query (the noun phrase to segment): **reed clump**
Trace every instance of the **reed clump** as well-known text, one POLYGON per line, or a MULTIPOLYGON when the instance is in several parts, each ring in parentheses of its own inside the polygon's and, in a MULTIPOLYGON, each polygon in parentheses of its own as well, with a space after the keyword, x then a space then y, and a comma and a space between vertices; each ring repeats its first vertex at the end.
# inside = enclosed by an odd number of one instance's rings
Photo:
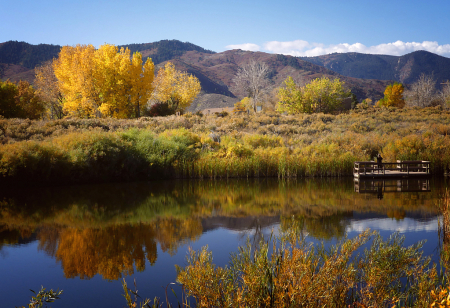
POLYGON ((256 249, 250 243, 239 248, 239 252, 232 256, 228 266, 222 267, 214 265, 212 253, 205 247, 198 251, 189 250, 186 267, 177 267, 178 281, 184 286, 188 295, 194 297, 198 307, 351 307, 424 307, 430 305, 433 299, 441 296, 435 266, 429 267, 430 259, 422 256, 421 249, 423 242, 407 247, 403 247, 403 238, 395 233, 385 242, 378 233, 367 230, 355 238, 346 240, 328 250, 320 246, 307 245, 299 232, 292 229, 266 242, 262 241, 256 249), (366 246, 361 256, 356 253, 366 246), (368 248, 367 243, 372 238, 372 242, 368 248))
POLYGON ((67 119, 52 121, 37 121, 14 119, 0 119, 0 173, 6 178, 27 179, 40 178, 51 181, 95 181, 164 178, 295 177, 320 176, 351 176, 354 161, 371 160, 380 152, 385 161, 408 160, 427 160, 431 162, 431 173, 442 174, 450 165, 450 111, 430 107, 422 109, 367 108, 336 115, 318 114, 282 115, 271 111, 247 115, 229 115, 222 117, 193 115, 175 116, 127 120, 107 119, 67 119))

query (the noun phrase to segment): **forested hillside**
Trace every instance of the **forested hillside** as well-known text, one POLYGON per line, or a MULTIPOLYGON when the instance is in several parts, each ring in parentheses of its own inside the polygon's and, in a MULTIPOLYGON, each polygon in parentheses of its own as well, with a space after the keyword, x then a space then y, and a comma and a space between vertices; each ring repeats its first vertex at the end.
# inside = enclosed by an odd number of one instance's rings
POLYGON ((162 40, 154 43, 134 44, 122 45, 118 47, 129 48, 132 53, 138 51, 142 53, 144 57, 151 57, 155 65, 162 62, 170 60, 181 56, 188 51, 196 51, 211 54, 216 52, 205 49, 201 47, 188 42, 183 42, 176 40, 162 40))
POLYGON ((0 63, 20 65, 29 69, 33 69, 44 62, 58 56, 61 46, 57 45, 42 44, 36 45, 32 45, 25 42, 9 41, 8 42, 0 43, 0 63))

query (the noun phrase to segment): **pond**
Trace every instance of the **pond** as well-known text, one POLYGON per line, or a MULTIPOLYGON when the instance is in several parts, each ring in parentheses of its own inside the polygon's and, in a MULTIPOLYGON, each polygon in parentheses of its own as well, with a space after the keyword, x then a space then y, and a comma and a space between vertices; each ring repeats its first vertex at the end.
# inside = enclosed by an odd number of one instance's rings
POLYGON ((438 231, 442 218, 438 210, 438 202, 448 186, 446 179, 370 181, 355 183, 352 178, 326 178, 279 181, 275 179, 172 181, 10 189, 3 188, 0 192, 0 296, 2 307, 13 307, 27 304, 32 294, 29 289, 37 290, 41 287, 65 290, 61 297, 52 307, 122 307, 126 306, 121 283, 123 277, 131 287, 135 279, 140 296, 152 299, 156 296, 166 301, 166 290, 171 301, 177 301, 170 288, 174 288, 175 293, 181 300, 181 287, 169 284, 176 281, 175 264, 184 266, 189 246, 197 250, 206 244, 213 253, 215 263, 222 266, 228 263, 230 253, 235 251, 248 240, 253 243, 289 227, 289 222, 293 220, 300 222, 308 240, 317 243, 333 244, 347 236, 354 237, 367 228, 378 230, 385 238, 397 231, 405 236, 405 246, 426 239, 423 251, 438 263, 443 236, 438 231))

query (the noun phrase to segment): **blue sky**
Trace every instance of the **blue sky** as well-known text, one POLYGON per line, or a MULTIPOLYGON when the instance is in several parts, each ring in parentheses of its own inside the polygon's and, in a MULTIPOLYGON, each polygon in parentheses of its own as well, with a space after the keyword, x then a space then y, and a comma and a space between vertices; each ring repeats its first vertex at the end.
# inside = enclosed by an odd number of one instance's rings
POLYGON ((129 1, 107 0, 74 1, 64 0, 43 0, 39 1, 19 0, 0 0, 0 42, 11 40, 23 41, 33 44, 45 43, 62 45, 91 44, 98 46, 107 43, 118 45, 133 43, 147 43, 167 39, 175 39, 196 44, 204 48, 219 52, 229 49, 238 48, 249 50, 288 54, 299 56, 312 56, 334 52, 356 52, 401 55, 417 50, 427 50, 450 58, 450 43, 449 28, 450 0, 436 0, 428 2, 420 0, 376 1, 358 0, 322 1, 312 0, 304 1, 282 0, 273 1, 219 0, 200 1, 196 0, 134 0, 129 1))

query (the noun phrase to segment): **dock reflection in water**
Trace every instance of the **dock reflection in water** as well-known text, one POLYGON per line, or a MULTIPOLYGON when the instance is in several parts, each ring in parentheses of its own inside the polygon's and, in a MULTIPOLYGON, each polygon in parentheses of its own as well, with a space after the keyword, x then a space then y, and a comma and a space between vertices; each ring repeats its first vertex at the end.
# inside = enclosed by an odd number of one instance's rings
MULTIPOLYGON (((352 178, 339 179, 316 179, 281 181, 271 179, 220 181, 178 181, 114 184, 10 190, 0 191, 0 253, 2 257, 0 264, 0 273, 10 272, 13 278, 0 283, 0 298, 12 294, 4 304, 12 307, 22 305, 29 296, 28 290, 50 282, 49 288, 77 289, 91 299, 99 298, 96 307, 112 307, 122 300, 119 278, 129 276, 138 277, 138 286, 147 290, 140 295, 166 297, 161 287, 176 280, 174 264, 183 265, 188 245, 197 249, 207 244, 213 252, 217 265, 226 265, 230 252, 236 252, 238 245, 244 244, 248 235, 254 241, 289 228, 294 219, 313 241, 325 240, 333 242, 346 236, 353 236, 368 227, 391 233, 397 230, 415 235, 412 241, 429 238, 431 252, 436 248, 438 211, 436 204, 439 196, 445 189, 446 183, 432 180, 366 181, 353 182, 352 178), (86 280, 96 281, 94 289, 86 280), (384 199, 378 199, 380 190, 384 199), (45 265, 56 263, 59 267, 45 265)), ((64 296, 64 307, 78 307, 80 299, 68 292, 64 296)))
POLYGON ((377 199, 383 199, 384 193, 415 192, 431 192, 430 179, 413 179, 415 178, 407 179, 388 180, 384 179, 359 179, 355 178, 354 183, 354 191, 360 193, 370 193, 377 194, 377 199))

